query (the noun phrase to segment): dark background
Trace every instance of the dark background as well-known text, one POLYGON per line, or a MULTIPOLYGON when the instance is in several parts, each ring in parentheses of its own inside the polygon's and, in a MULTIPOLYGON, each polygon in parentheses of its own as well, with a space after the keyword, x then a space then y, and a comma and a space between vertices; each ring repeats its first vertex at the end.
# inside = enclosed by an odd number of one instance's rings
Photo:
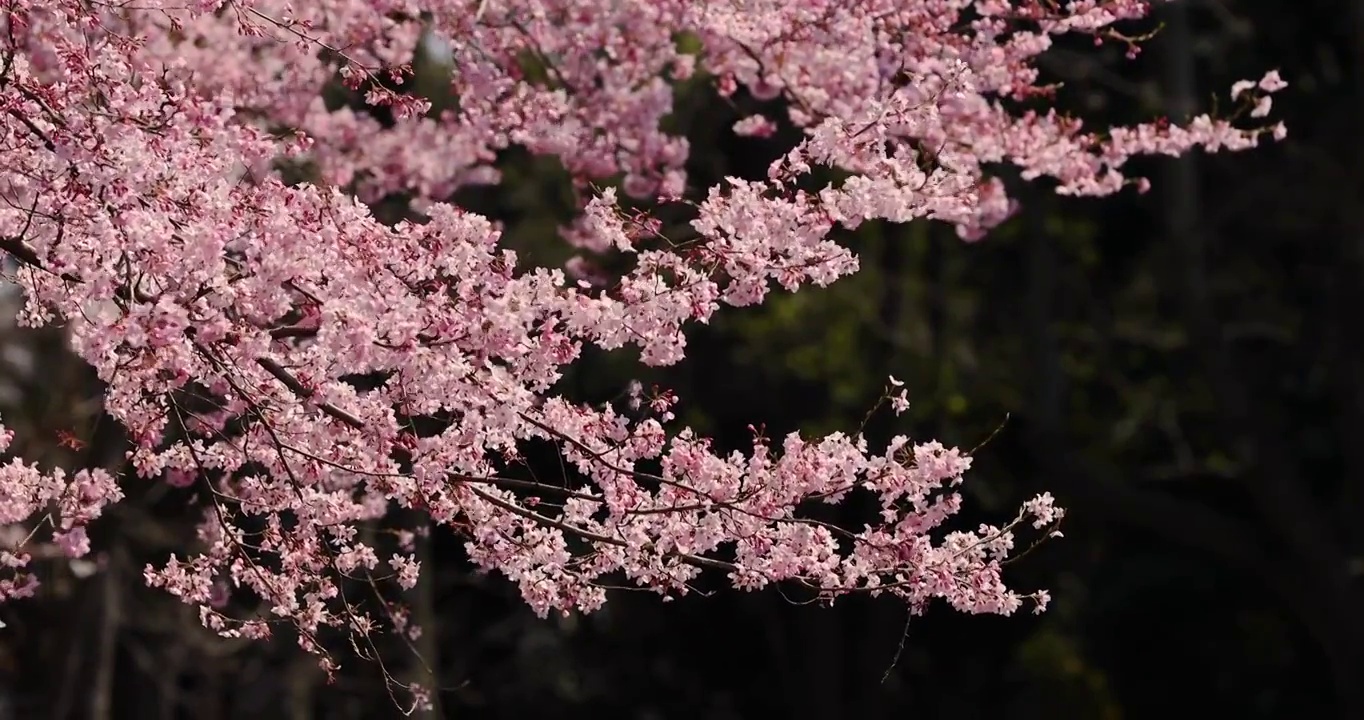
MULTIPOLYGON (((412 598, 426 634, 416 643, 446 684, 439 716, 454 718, 841 718, 1137 720, 1189 717, 1364 719, 1364 142, 1364 3, 1348 0, 1182 0, 1155 13, 1163 28, 1136 63, 1083 42, 1055 50, 1043 64, 1051 78, 1064 81, 1063 106, 1101 125, 1202 112, 1235 81, 1278 67, 1291 87, 1278 95, 1273 117, 1289 124, 1289 139, 1249 153, 1139 161, 1154 190, 1101 200, 1058 199, 1044 186, 1013 186, 1025 210, 982 242, 967 245, 942 226, 873 224, 846 237, 863 258, 863 272, 828 289, 777 294, 761 308, 726 311, 713 326, 693 328, 687 362, 643 377, 628 355, 594 355, 564 382, 569 393, 587 400, 610 398, 634 377, 676 388, 684 420, 732 447, 744 447, 750 423, 767 423, 770 435, 855 429, 890 373, 906 382, 914 406, 901 418, 877 416, 867 431, 874 441, 900 431, 970 448, 989 437, 967 482, 968 519, 996 519, 1030 495, 1048 489, 1070 510, 1064 535, 1012 566, 1010 580, 1021 588, 1048 587, 1056 600, 1044 616, 968 617, 940 608, 912 621, 893 600, 849 599, 829 609, 791 604, 777 591, 693 597, 664 605, 653 594, 621 592, 596 616, 538 621, 503 579, 472 572, 456 540, 437 530, 425 547, 428 577, 412 598)), ((0 717, 296 720, 397 717, 375 664, 351 659, 331 686, 285 636, 269 645, 221 641, 200 630, 193 611, 141 585, 141 566, 181 547, 187 498, 140 484, 99 530, 95 565, 47 564, 42 599, 0 606, 0 717)), ((98 387, 53 333, 7 328, 5 353, 0 408, 25 457, 68 465, 86 459, 58 446, 55 433, 97 416, 98 387)), ((564 178, 553 162, 507 153, 504 186, 455 199, 507 222, 509 241, 535 262, 556 264, 568 256, 552 229, 569 211, 564 178)), ((719 103, 699 81, 681 89, 675 123, 694 140, 693 179, 702 186, 727 174, 756 177, 796 136, 741 141, 727 127, 754 102, 719 103)), ((385 665, 398 677, 420 676, 397 646, 385 665)), ((122 453, 116 433, 101 433, 84 453, 122 453)), ((404 199, 392 198, 376 211, 398 214, 404 199)))

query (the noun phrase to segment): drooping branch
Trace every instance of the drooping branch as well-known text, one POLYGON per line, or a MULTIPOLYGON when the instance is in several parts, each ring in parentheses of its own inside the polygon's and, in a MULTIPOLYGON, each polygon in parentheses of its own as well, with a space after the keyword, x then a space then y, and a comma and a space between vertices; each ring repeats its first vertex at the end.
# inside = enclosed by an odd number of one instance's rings
MULTIPOLYGON (((148 581, 200 606, 203 622, 226 635, 264 636, 266 621, 229 619, 223 579, 264 599, 268 611, 296 625, 303 646, 326 657, 321 631, 338 628, 371 644, 375 621, 347 589, 384 576, 410 590, 420 573, 410 546, 388 556, 356 529, 405 507, 459 532, 474 562, 510 577, 537 612, 592 610, 605 601, 604 578, 621 576, 658 593, 686 593, 700 570, 723 572, 739 590, 795 581, 827 600, 852 593, 891 594, 917 610, 939 598, 966 612, 1011 613, 1046 594, 1021 595, 1004 585, 1002 571, 1025 524, 1048 535, 1062 514, 1043 493, 1002 526, 948 533, 971 454, 899 436, 878 453, 860 436, 754 438, 750 452, 724 454, 673 419, 671 395, 625 411, 566 399, 555 388, 586 347, 636 347, 648 366, 682 361, 688 328, 727 307, 759 304, 774 291, 827 285, 858 270, 859 260, 831 231, 871 221, 941 220, 974 239, 1009 217, 1015 205, 989 167, 1010 163, 1027 179, 1053 177, 1062 193, 1103 197, 1140 182, 1123 174, 1134 155, 1250 148, 1282 127, 1238 127, 1242 117, 1196 116, 1184 127, 1159 121, 1089 133, 1061 113, 1013 112, 998 100, 1047 98, 1034 67, 1053 36, 1076 33, 1133 45, 1110 25, 1146 14, 1145 2, 972 4, 945 12, 938 3, 828 2, 807 13, 780 2, 547 2, 534 14, 514 4, 433 2, 428 18, 389 17, 358 1, 233 0, 219 13, 153 0, 115 12, 73 0, 38 6, 7 3, 0 108, 20 122, 0 127, 0 248, 24 265, 25 321, 66 323, 72 347, 105 381, 105 409, 130 430, 134 472, 205 492, 204 546, 147 571, 148 581), (568 281, 559 268, 530 268, 505 247, 492 221, 443 202, 459 186, 497 181, 497 155, 511 145, 558 159, 580 187, 613 181, 647 208, 626 213, 614 186, 586 199, 564 237, 583 252, 629 256, 607 292, 568 281), (701 69, 725 98, 744 86, 757 99, 784 99, 787 119, 805 133, 760 179, 689 188, 687 140, 663 130, 674 88, 701 69), (426 100, 393 89, 430 33, 448 37, 455 109, 425 118, 426 100), (880 512, 858 532, 807 518, 806 505, 859 495, 880 512), (563 484, 503 476, 537 442, 553 446, 563 484), (342 187, 367 202, 402 193, 421 206, 423 221, 384 225, 342 187), (660 209, 681 200, 695 213, 686 243, 660 237, 660 209), (392 119, 318 101, 337 76, 392 119), (281 157, 315 166, 316 182, 287 185, 271 167, 281 157), (803 189, 815 166, 837 168, 847 179, 813 193, 803 189), (700 41, 704 54, 683 52, 678 36, 700 41)), ((17 466, 1 487, 0 520, 19 523, 51 503, 66 547, 84 551, 84 526, 119 496, 114 478, 88 471, 69 479, 17 466)), ((1274 73, 1232 89, 1245 114, 1262 118, 1283 82, 1274 73)), ((733 128, 742 135, 770 131, 773 119, 752 117, 733 128)), ((901 390, 886 389, 896 413, 908 404, 901 390)))

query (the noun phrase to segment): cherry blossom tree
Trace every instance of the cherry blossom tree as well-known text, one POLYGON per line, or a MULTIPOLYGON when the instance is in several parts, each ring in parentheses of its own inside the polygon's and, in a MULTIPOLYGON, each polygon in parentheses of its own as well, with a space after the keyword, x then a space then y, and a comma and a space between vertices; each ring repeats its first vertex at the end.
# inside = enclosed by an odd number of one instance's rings
MULTIPOLYGON (((203 623, 225 636, 263 638, 283 622, 331 668, 323 633, 341 633, 361 644, 408 621, 380 586, 413 587, 420 571, 407 532, 387 554, 357 528, 414 509, 465 537, 473 561, 512 580, 536 613, 596 610, 620 578, 672 598, 709 572, 744 590, 790 583, 827 602, 850 593, 888 594, 918 611, 937 598, 964 612, 1008 614, 1048 598, 1006 588, 1000 573, 1020 531, 1052 535, 1062 514, 1046 493, 1024 504, 1012 522, 951 531, 970 453, 902 435, 875 449, 859 434, 770 439, 755 430, 751 451, 724 455, 674 418, 675 394, 636 388, 618 404, 592 405, 567 395, 557 382, 588 346, 633 349, 648 367, 681 362, 689 323, 707 323, 721 307, 760 304, 771 291, 826 285, 857 271, 859 261, 834 232, 872 220, 941 220, 976 241, 1014 211, 998 172, 1004 166, 1068 195, 1102 196, 1147 185, 1123 171, 1135 155, 1247 149, 1285 129, 1263 121, 1282 82, 1274 71, 1231 88, 1232 113, 1090 131, 1052 106, 1056 88, 1041 83, 1035 61, 1062 35, 1081 35, 1138 52, 1149 3, 1138 0, 248 0, 0 0, 0 197, 0 246, 15 263, 7 278, 25 293, 21 323, 64 325, 72 349, 100 374, 104 411, 125 427, 133 445, 123 467, 43 468, 13 457, 0 474, 0 523, 25 530, 4 551, 0 597, 33 595, 33 546, 50 542, 71 558, 91 551, 87 528, 134 483, 197 488, 207 501, 193 548, 145 570, 145 581, 199 607, 203 623), (514 146, 561 161, 579 192, 581 213, 560 235, 581 254, 564 267, 532 267, 503 245, 496 223, 448 202, 458 188, 499 183, 498 153, 514 146), (689 182, 687 140, 663 130, 679 82, 701 80, 721 95, 784 101, 781 115, 743 117, 732 130, 750 137, 795 127, 801 139, 758 180, 731 178, 711 188, 689 182), (402 90, 416 53, 434 48, 450 63, 450 108, 402 90), (881 511, 857 528, 813 520, 810 505, 873 496, 881 511), (527 480, 515 471, 533 449, 547 448, 563 459, 560 476, 527 480), (365 205, 399 192, 411 197, 414 219, 384 225, 365 205), (323 92, 340 81, 388 116, 328 104, 323 92), (661 211, 689 213, 689 236, 668 236, 658 218, 661 211), (604 255, 625 261, 627 271, 610 278, 592 267, 604 255), (232 597, 257 597, 262 610, 234 614, 232 597), (311 181, 289 182, 281 168, 306 164, 311 181)), ((909 401, 893 377, 882 400, 900 413, 909 401)))

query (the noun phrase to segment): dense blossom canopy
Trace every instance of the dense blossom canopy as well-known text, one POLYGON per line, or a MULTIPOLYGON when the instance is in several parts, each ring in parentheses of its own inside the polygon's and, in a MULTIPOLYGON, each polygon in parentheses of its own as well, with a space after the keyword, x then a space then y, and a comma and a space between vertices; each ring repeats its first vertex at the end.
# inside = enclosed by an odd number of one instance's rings
MULTIPOLYGON (((291 622, 312 651, 326 626, 365 636, 394 620, 346 597, 344 578, 415 584, 419 568, 410 553, 382 555, 358 529, 401 508, 420 510, 464 536, 473 561, 510 577, 538 613, 599 608, 608 576, 674 595, 707 570, 746 590, 794 581, 828 599, 851 592, 889 593, 917 609, 936 597, 965 612, 1011 613, 1030 598, 1004 587, 1000 572, 1019 528, 1051 531, 1060 514, 1045 494, 1023 505, 1014 523, 946 533, 969 454, 902 436, 875 450, 858 434, 770 441, 756 432, 751 452, 724 455, 672 418, 673 394, 635 392, 616 406, 589 405, 562 394, 556 382, 587 345, 634 348, 653 367, 682 360, 688 323, 707 322, 721 306, 759 304, 772 289, 824 285, 857 271, 859 259, 830 234, 872 220, 940 219, 974 240, 1009 216, 1014 206, 991 168, 1015 166, 1026 180, 1051 177, 1059 194, 1103 196, 1143 182, 1122 172, 1133 155, 1245 149, 1283 128, 1233 126, 1232 120, 1266 116, 1277 74, 1232 88, 1239 114, 1093 131, 1047 107, 1052 89, 1039 85, 1035 61, 1064 33, 1137 46, 1113 27, 1148 14, 1142 0, 258 0, 0 0, 0 246, 19 264, 9 278, 25 292, 25 324, 59 323, 104 383, 104 410, 129 431, 127 468, 43 469, 14 457, 0 474, 0 521, 30 528, 27 544, 5 549, 0 596, 32 595, 30 544, 50 540, 74 558, 90 551, 86 528, 133 483, 197 486, 209 500, 193 550, 146 570, 147 581, 199 606, 205 623, 225 635, 266 636, 272 619, 291 622), (629 256, 629 271, 615 278, 527 265, 502 246, 495 223, 446 202, 459 187, 498 182, 496 155, 511 145, 558 158, 584 193, 580 216, 561 235, 586 255, 629 256), (721 94, 784 99, 785 117, 747 116, 733 130, 760 137, 787 123, 804 136, 760 181, 733 179, 713 188, 688 183, 688 142, 661 129, 678 81, 703 76, 721 94), (415 52, 436 47, 447 55, 455 107, 435 113, 424 99, 388 89, 410 71, 415 52), (812 501, 836 503, 853 493, 874 495, 883 511, 862 527, 835 528, 800 512, 812 501), (651 215, 621 210, 619 191, 654 207, 690 207, 693 239, 665 239, 651 215), (524 480, 511 473, 532 446, 555 447, 565 463, 561 478, 524 480), (420 220, 382 225, 363 204, 400 191, 412 195, 420 220), (339 80, 391 112, 392 121, 324 102, 323 91, 339 80), (278 172, 282 158, 310 164, 315 181, 289 184, 278 172), (256 595, 269 613, 234 617, 227 597, 256 595), (811 168, 838 168, 840 180, 811 191, 811 168)), ((906 397, 892 378, 886 397, 901 411, 906 397)))

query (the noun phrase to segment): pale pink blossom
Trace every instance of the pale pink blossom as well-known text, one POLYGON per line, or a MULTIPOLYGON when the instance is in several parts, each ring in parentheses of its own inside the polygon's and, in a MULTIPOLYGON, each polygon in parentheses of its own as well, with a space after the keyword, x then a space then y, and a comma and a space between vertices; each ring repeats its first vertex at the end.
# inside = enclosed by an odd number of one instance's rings
MULTIPOLYGON (((740 590, 795 583, 826 600, 857 592, 893 596, 917 611, 936 598, 963 612, 1008 614, 1050 596, 1007 588, 1001 570, 1020 530, 1054 530, 1062 515, 1046 493, 1024 504, 1011 523, 949 531, 971 455, 933 441, 898 437, 879 450, 857 435, 754 437, 747 452, 725 452, 674 419, 675 394, 633 388, 621 402, 596 405, 568 396, 558 383, 587 347, 636 349, 645 366, 671 365, 685 358, 687 330, 720 312, 857 273, 860 259, 830 231, 872 221, 939 220, 978 240, 1018 208, 988 167, 1010 163, 1027 179, 1051 178, 1063 195, 1107 196, 1145 180, 1125 173, 1132 157, 1252 148, 1284 126, 1246 129, 1214 116, 1091 130, 1056 110, 1017 112, 1003 101, 1040 98, 1036 60, 1061 33, 1094 35, 1149 11, 1144 0, 930 2, 926 0, 544 0, 532 3, 432 0, 418 13, 358 0, 232 0, 233 12, 216 13, 223 1, 145 0, 119 8, 70 0, 0 0, 4 67, 0 83, 0 238, 20 264, 24 325, 65 324, 72 347, 106 383, 103 407, 129 434, 129 473, 41 468, 14 457, 0 468, 0 525, 28 523, 73 556, 89 551, 86 527, 123 496, 119 485, 157 479, 214 490, 194 548, 145 568, 146 582, 199 607, 204 625, 228 637, 268 638, 268 621, 228 615, 227 588, 249 590, 314 653, 319 628, 417 633, 402 611, 368 616, 341 597, 342 577, 379 578, 381 559, 356 528, 386 522, 393 506, 419 511, 463 536, 470 559, 506 577, 539 615, 601 608, 612 575, 675 598, 704 570, 726 577, 740 590), (495 158, 511 146, 558 159, 583 193, 579 216, 560 233, 585 255, 567 268, 533 267, 509 249, 490 220, 445 202, 458 188, 500 182, 495 158), (688 141, 665 130, 677 80, 711 77, 721 97, 784 98, 785 118, 752 115, 734 130, 761 136, 784 121, 802 138, 759 181, 730 178, 712 188, 687 185, 688 141), (377 89, 379 76, 401 77, 422 45, 448 67, 458 107, 432 115, 427 100, 377 89), (621 207, 619 190, 641 201, 682 200, 695 204, 694 242, 667 243, 655 216, 621 207), (815 523, 797 512, 809 501, 837 502, 856 493, 876 500, 881 513, 852 529, 815 523), (535 484, 502 472, 533 446, 558 448, 571 476, 535 484), (392 123, 321 101, 339 66, 346 85, 391 108, 392 123), (414 197, 415 219, 385 226, 363 204, 399 192, 414 197), (288 185, 275 168, 286 157, 316 170, 310 181, 288 185), (846 171, 839 185, 801 189, 816 165, 846 171), (552 63, 543 82, 527 79, 520 63, 529 50, 552 63), (629 270, 606 278, 591 257, 628 254, 629 270), (413 435, 408 418, 443 416, 441 432, 413 435), (381 372, 386 381, 362 392, 345 378, 381 372), (705 52, 683 55, 675 38, 687 31, 705 52), (178 402, 192 391, 206 410, 178 402)), ((0 597, 26 597, 36 590, 25 547, 0 551, 0 597)), ((1274 72, 1231 91, 1261 117, 1285 82, 1274 72)), ((388 560, 396 584, 412 588, 420 568, 410 556, 388 560)), ((909 405, 903 390, 890 399, 897 414, 909 405)), ((398 532, 407 553, 416 535, 398 532)))

